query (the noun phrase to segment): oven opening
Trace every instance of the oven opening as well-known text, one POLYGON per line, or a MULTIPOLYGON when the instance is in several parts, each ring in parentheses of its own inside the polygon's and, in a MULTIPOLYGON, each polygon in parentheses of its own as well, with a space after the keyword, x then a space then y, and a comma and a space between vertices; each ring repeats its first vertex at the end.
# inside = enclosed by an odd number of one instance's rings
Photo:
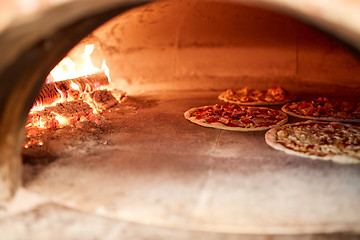
MULTIPOLYGON (((48 214, 66 213, 69 219, 78 222, 87 214, 97 219, 79 229, 88 229, 99 224, 132 223, 140 230, 145 226, 154 227, 153 231, 187 231, 205 234, 264 234, 268 235, 289 234, 302 235, 344 233, 351 235, 360 233, 359 184, 353 184, 360 179, 359 164, 342 164, 289 154, 270 147, 265 140, 266 130, 241 132, 200 126, 184 118, 184 112, 195 107, 226 104, 218 95, 229 89, 236 90, 244 88, 266 91, 279 86, 300 101, 320 98, 357 103, 360 92, 360 63, 358 58, 337 39, 292 17, 267 8, 227 1, 174 1, 154 2, 133 8, 114 17, 95 29, 72 48, 56 66, 47 66, 49 72, 38 74, 44 76, 27 114, 21 148, 22 166, 22 185, 12 201, 0 209, 0 230, 2 216, 13 218, 20 227, 24 223, 18 213, 25 217, 40 212, 49 229, 55 221, 48 214)), ((306 121, 288 114, 288 123, 306 121)), ((280 112, 283 105, 271 105, 266 107, 280 112)), ((99 227, 99 236, 103 236, 106 227, 99 227)), ((34 227, 42 227, 39 221, 34 219, 34 227)), ((65 228, 69 222, 60 222, 65 228)))

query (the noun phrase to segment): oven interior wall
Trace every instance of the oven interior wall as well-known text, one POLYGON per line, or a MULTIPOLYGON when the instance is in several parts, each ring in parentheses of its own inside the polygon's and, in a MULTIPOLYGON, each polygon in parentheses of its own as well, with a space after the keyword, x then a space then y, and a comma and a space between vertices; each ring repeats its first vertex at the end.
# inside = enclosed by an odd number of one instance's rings
POLYGON ((218 90, 247 86, 261 86, 265 88, 275 85, 281 85, 296 93, 312 92, 316 94, 339 94, 350 91, 354 95, 359 93, 360 71, 358 59, 336 40, 292 18, 266 10, 226 2, 188 1, 173 1, 152 3, 125 13, 110 21, 92 33, 84 42, 95 43, 100 54, 105 55, 112 73, 112 78, 117 85, 129 91, 158 90, 193 90, 198 89, 207 90, 211 89, 218 90), (320 87, 325 83, 329 88, 320 87))

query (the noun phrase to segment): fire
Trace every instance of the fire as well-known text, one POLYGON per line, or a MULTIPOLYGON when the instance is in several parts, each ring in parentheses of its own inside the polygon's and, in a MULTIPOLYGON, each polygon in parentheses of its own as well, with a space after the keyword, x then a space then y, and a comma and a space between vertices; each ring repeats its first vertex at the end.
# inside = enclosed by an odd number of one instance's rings
POLYGON ((75 84, 77 83, 71 82, 70 85, 70 87, 74 90, 80 91, 80 89, 79 85, 75 84))
POLYGON ((68 79, 71 79, 92 74, 100 72, 104 72, 108 78, 110 83, 110 78, 109 69, 104 59, 103 61, 101 69, 95 67, 91 59, 91 55, 94 50, 94 44, 88 44, 84 46, 84 50, 79 59, 76 60, 76 64, 70 57, 65 57, 50 73, 46 80, 47 83, 52 82, 60 81, 68 79))
POLYGON ((47 82, 53 82, 62 80, 74 78, 79 75, 76 72, 76 68, 75 64, 69 57, 65 57, 58 65, 54 67, 47 78, 47 82))
POLYGON ((90 56, 94 50, 94 44, 85 45, 83 52, 75 62, 69 57, 65 57, 50 73, 39 92, 32 109, 30 110, 26 126, 27 132, 27 137, 23 147, 26 149, 35 146, 46 146, 43 140, 37 140, 42 129, 56 129, 68 126, 82 128, 88 124, 97 125, 104 125, 105 119, 102 113, 116 107, 125 97, 125 92, 116 89, 109 91, 103 88, 109 84, 110 80, 110 70, 103 59, 101 69, 94 66, 90 56))
POLYGON ((55 117, 54 117, 57 121, 59 125, 60 126, 64 126, 69 124, 70 123, 70 119, 64 116, 58 115, 60 114, 55 114, 55 117))
POLYGON ((75 121, 76 117, 72 116, 64 116, 50 109, 60 103, 65 102, 81 100, 85 102, 90 106, 92 114, 100 114, 102 111, 93 101, 91 97, 89 97, 90 93, 97 89, 101 89, 110 82, 110 72, 105 60, 102 61, 101 69, 94 66, 91 56, 94 50, 94 44, 86 44, 84 48, 83 52, 75 62, 68 56, 63 59, 49 74, 29 114, 29 120, 26 127, 34 127, 42 129, 56 128, 68 125, 75 121), (40 112, 45 110, 45 114, 40 112))

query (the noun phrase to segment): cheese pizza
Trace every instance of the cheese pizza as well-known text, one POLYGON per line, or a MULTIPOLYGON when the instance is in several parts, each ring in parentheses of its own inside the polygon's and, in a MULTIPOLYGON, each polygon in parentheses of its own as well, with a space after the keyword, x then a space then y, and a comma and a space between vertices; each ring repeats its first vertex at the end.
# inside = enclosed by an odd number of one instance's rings
POLYGON ((324 160, 329 160, 340 163, 360 163, 360 127, 338 122, 323 122, 308 120, 309 121, 288 124, 270 129, 265 135, 266 143, 275 149, 283 151, 289 154, 315 159, 324 160))

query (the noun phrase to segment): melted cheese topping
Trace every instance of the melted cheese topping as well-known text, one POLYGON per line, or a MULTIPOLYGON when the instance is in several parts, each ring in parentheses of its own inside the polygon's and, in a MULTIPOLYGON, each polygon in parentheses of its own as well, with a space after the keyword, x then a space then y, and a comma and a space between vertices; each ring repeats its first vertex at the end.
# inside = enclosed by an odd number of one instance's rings
POLYGON ((270 103, 287 102, 296 98, 292 95, 291 95, 284 89, 280 87, 273 87, 267 90, 259 90, 246 87, 239 89, 236 91, 229 89, 224 92, 220 94, 219 99, 222 100, 233 103, 270 103))
POLYGON ((306 123, 291 125, 285 125, 276 133, 277 141, 286 147, 296 151, 303 152, 312 155, 322 156, 331 155, 345 155, 355 157, 360 159, 360 128, 355 126, 335 122, 329 123, 312 122, 310 123, 306 123))
POLYGON ((360 119, 360 103, 353 103, 342 101, 331 101, 326 98, 318 98, 314 100, 305 100, 297 102, 288 103, 283 107, 285 112, 294 113, 299 116, 304 116, 318 118, 343 119, 360 119))
POLYGON ((215 104, 217 105, 202 107, 198 108, 197 110, 192 112, 190 116, 198 120, 201 120, 209 124, 216 123, 220 123, 226 126, 232 127, 251 128, 268 127, 273 126, 277 124, 285 119, 287 120, 287 116, 283 113, 273 109, 257 107, 240 106, 232 105, 219 105, 215 104))

